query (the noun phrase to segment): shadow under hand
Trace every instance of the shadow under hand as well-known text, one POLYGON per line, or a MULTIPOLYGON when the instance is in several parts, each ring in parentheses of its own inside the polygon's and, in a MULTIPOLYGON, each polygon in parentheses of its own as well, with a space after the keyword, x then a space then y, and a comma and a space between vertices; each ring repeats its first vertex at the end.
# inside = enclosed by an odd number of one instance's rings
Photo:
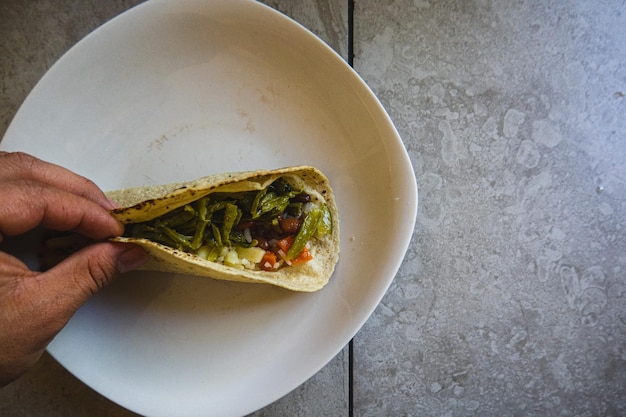
POLYGON ((94 298, 93 303, 102 308, 133 311, 136 315, 148 311, 154 314, 181 315, 194 315, 221 314, 238 310, 254 310, 263 306, 298 296, 298 294, 284 289, 264 284, 241 283, 215 280, 210 278, 188 275, 149 271, 135 271, 121 276, 118 280, 104 290, 94 298))

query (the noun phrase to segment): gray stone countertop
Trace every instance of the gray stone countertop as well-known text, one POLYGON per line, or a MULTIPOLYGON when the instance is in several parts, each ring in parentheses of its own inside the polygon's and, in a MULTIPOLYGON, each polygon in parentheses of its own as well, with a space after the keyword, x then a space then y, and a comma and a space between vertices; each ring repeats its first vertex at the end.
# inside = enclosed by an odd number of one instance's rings
MULTIPOLYGON (((622 1, 570 1, 440 0, 355 1, 352 20, 348 0, 275 0, 266 2, 311 29, 348 60, 352 50, 354 68, 377 94, 398 129, 411 158, 419 188, 419 211, 414 236, 402 267, 380 305, 348 347, 312 379, 254 416, 626 416, 626 10, 622 1)), ((96 27, 140 1, 0 0, 0 136, 32 87, 59 56, 96 27)), ((0 416, 135 415, 87 388, 47 355, 28 374, 0 391, 0 416)))

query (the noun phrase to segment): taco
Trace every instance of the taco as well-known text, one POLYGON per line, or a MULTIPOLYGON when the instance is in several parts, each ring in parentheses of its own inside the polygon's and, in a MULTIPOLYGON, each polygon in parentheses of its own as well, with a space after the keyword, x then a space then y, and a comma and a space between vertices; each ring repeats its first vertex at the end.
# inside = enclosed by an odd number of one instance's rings
POLYGON ((144 247, 149 252, 149 260, 141 269, 190 274, 222 280, 270 284, 296 291, 310 292, 319 290, 327 284, 338 262, 339 250, 339 221, 334 195, 327 178, 315 167, 297 166, 273 170, 218 174, 205 177, 190 182, 132 188, 107 192, 107 196, 121 205, 111 213, 125 226, 124 235, 111 240, 121 242, 130 242, 144 247))

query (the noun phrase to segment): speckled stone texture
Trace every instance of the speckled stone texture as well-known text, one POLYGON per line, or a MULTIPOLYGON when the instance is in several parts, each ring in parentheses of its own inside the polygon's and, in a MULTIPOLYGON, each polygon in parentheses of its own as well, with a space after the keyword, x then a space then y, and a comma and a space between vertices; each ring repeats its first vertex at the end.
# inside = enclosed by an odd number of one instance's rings
POLYGON ((626 108, 626 9, 623 1, 514 1, 496 0, 388 1, 360 0, 355 3, 355 67, 381 99, 400 131, 413 163, 420 194, 418 222, 404 265, 384 300, 355 340, 355 416, 626 416, 626 108))

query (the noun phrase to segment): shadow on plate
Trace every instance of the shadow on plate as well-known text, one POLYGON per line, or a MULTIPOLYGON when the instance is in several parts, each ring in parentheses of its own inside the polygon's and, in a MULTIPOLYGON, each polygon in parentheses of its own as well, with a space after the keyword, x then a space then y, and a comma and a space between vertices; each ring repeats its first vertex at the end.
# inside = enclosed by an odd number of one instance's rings
POLYGON ((121 276, 110 286, 101 291, 96 297, 98 303, 107 303, 119 309, 150 310, 157 313, 181 315, 186 313, 196 315, 209 315, 225 314, 239 309, 252 310, 262 309, 266 306, 279 304, 292 301, 296 298, 306 295, 265 284, 254 284, 214 280, 210 278, 187 275, 148 271, 135 271, 121 276))

